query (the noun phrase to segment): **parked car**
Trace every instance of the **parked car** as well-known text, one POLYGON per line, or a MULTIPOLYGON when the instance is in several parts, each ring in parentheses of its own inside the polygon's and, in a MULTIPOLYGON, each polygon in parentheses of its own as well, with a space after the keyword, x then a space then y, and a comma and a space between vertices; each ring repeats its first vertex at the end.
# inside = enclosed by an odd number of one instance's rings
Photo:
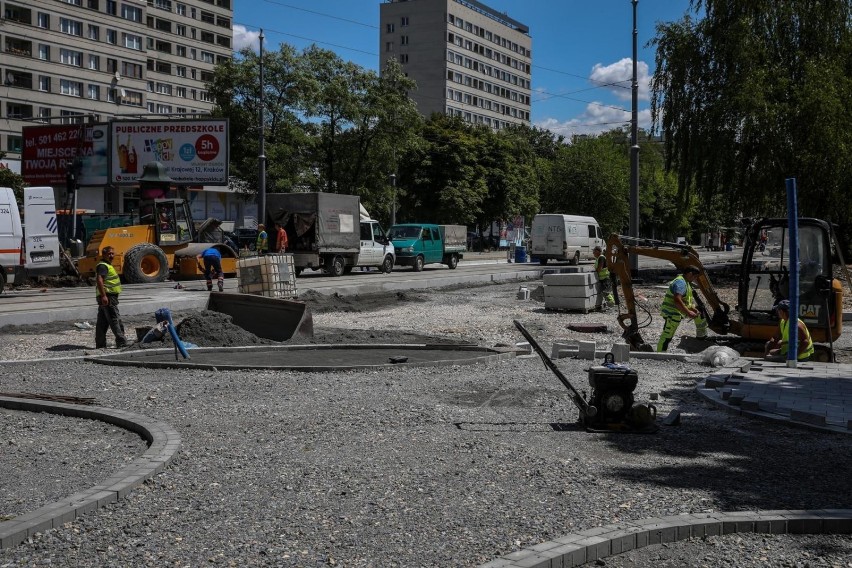
POLYGON ((238 228, 231 232, 225 232, 225 236, 233 241, 241 248, 247 248, 253 251, 256 249, 256 243, 258 232, 256 229, 250 228, 238 228))

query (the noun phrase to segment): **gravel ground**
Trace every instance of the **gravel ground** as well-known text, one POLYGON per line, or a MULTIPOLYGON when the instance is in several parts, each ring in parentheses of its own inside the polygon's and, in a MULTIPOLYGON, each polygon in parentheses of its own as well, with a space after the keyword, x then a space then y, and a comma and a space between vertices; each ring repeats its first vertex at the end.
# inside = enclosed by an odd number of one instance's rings
MULTIPOLYGON (((0 390, 96 397, 98 405, 124 409, 167 421, 181 433, 184 446, 171 466, 123 500, 0 554, 0 566, 62 565, 103 566, 474 566, 515 550, 572 532, 620 521, 683 513, 763 509, 852 508, 852 439, 847 436, 800 430, 732 416, 701 401, 693 387, 710 369, 692 362, 634 360, 631 365, 639 373, 638 402, 657 392, 659 415, 680 409, 683 423, 652 435, 590 434, 576 426, 577 412, 557 378, 534 356, 514 360, 467 366, 328 373, 171 371, 108 367, 72 360, 4 364, 0 369, 0 390)), ((570 314, 546 311, 539 300, 519 301, 516 284, 356 298, 305 298, 312 306, 318 342, 388 341, 432 337, 489 346, 522 341, 511 320, 520 319, 547 351, 553 340, 582 338, 610 344, 618 339, 613 314, 570 314), (580 335, 567 329, 568 323, 608 323, 608 333, 580 335)), ((18 514, 17 501, 34 506, 100 480, 142 449, 105 425, 70 425, 45 434, 26 430, 17 414, 0 422, 0 495, 16 495, 0 503, 0 514, 18 514), (31 457, 7 451, 9 440, 30 439, 56 468, 33 467, 31 457), (74 442, 87 437, 86 450, 74 442)), ((640 550, 604 561, 606 566, 852 566, 852 538, 848 536, 773 537, 736 535, 640 550)), ((3 330, 0 360, 65 357, 93 352, 93 332, 55 324, 3 330)), ((589 361, 559 359, 559 368, 579 387, 585 386, 589 361)), ((654 315, 664 290, 649 286, 637 289, 654 315)), ((655 317, 643 334, 648 342, 657 339, 661 322, 655 317)), ((847 334, 836 345, 845 358, 852 343, 847 334)), ((529 282, 534 298, 541 298, 540 282, 529 282)), ((151 323, 143 317, 127 325, 151 323)), ((680 333, 695 333, 687 324, 680 333)))

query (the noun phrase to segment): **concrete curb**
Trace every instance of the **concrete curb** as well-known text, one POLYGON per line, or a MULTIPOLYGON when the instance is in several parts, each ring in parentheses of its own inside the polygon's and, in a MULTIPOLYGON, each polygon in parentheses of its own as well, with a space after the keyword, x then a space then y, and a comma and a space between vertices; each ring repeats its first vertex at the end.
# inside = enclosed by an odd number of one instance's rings
POLYGON ((13 410, 44 412, 66 416, 103 421, 137 433, 149 443, 148 449, 140 456, 96 485, 56 502, 0 523, 0 549, 17 546, 36 533, 61 526, 98 508, 123 498, 146 480, 163 471, 178 451, 181 443, 181 435, 167 424, 135 413, 101 407, 77 405, 31 399, 0 397, 0 407, 13 410))
POLYGON ((500 558, 479 566, 479 568, 551 568, 557 566, 564 568, 575 567, 604 558, 648 546, 674 542, 688 539, 742 533, 773 534, 852 534, 852 509, 823 509, 812 510, 745 511, 721 513, 686 514, 653 518, 607 525, 569 534, 554 540, 538 544, 506 555, 500 558))

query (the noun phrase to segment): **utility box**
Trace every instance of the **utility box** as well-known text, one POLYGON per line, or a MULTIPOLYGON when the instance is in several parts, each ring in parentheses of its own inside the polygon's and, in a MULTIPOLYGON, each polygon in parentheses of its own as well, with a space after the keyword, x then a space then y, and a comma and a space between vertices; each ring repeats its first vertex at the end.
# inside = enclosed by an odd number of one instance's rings
POLYGON ((544 287, 545 309, 580 311, 586 313, 594 308, 597 294, 596 277, 591 273, 574 273, 572 274, 546 274, 543 279, 544 287))
POLYGON ((237 262, 238 292, 276 298, 292 298, 296 296, 296 278, 293 254, 274 254, 241 259, 237 262))

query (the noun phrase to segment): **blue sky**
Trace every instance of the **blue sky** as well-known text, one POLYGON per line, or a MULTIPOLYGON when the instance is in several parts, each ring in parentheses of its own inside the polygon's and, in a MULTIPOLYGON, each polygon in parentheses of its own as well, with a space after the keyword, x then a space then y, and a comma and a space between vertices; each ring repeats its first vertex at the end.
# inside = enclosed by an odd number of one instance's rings
MULTIPOLYGON (((574 134, 597 133, 617 127, 630 119, 631 96, 633 11, 631 0, 480 0, 485 4, 529 26, 533 47, 532 96, 531 123, 569 137, 574 134), (598 85, 622 80, 625 88, 602 87, 598 85)), ((266 50, 276 50, 281 43, 288 43, 300 50, 314 43, 364 67, 378 71, 379 50, 378 25, 380 0, 234 0, 234 49, 248 46, 257 49, 259 27, 264 29, 266 50)), ((639 101, 639 121, 642 128, 650 125, 648 82, 654 67, 654 49, 644 47, 654 36, 656 22, 679 20, 689 8, 689 0, 639 0, 637 5, 639 101)))

